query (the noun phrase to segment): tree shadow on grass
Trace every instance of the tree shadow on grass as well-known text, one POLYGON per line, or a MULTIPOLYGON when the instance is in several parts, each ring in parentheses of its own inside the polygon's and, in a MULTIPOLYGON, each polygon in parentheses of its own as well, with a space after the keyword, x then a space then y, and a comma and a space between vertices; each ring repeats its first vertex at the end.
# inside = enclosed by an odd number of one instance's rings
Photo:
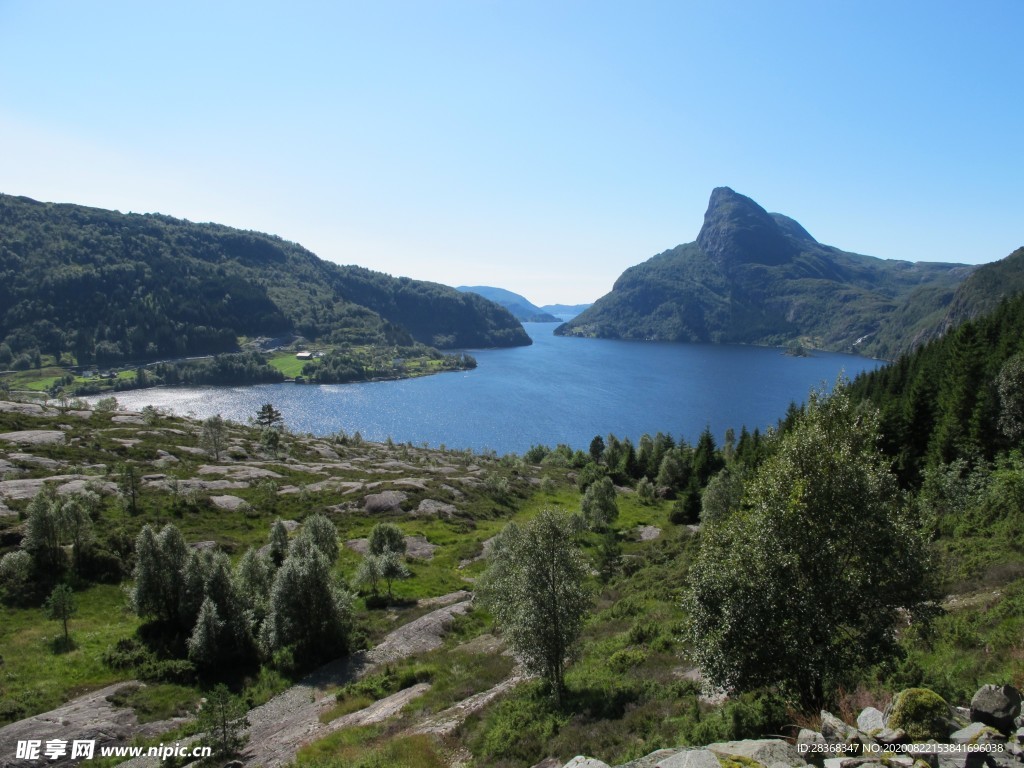
POLYGON ((75 650, 79 647, 72 637, 65 638, 61 635, 52 638, 50 642, 51 651, 55 655, 62 655, 75 650))

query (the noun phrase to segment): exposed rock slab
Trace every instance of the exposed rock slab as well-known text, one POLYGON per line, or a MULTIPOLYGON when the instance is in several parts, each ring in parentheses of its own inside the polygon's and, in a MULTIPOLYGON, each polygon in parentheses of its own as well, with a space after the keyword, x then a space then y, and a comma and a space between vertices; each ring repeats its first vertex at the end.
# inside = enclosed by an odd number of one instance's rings
POLYGON ((655 764, 657 768, 722 768, 716 754, 709 749, 694 749, 681 751, 660 760, 655 764))
POLYGON ((366 497, 364 501, 364 507, 367 513, 376 514, 399 510, 402 503, 406 501, 408 497, 404 492, 398 491, 385 491, 377 494, 371 494, 366 497))
POLYGON ((5 433, 0 434, 0 441, 26 445, 41 445, 61 443, 65 442, 65 433, 60 430, 25 430, 5 433))
POLYGON ((610 768, 607 763, 594 758, 590 758, 585 756, 580 755, 575 757, 563 766, 563 768, 610 768))
POLYGON ((124 424, 143 425, 146 423, 144 418, 141 414, 133 413, 125 413, 112 416, 111 422, 124 424))
POLYGON ((242 481, 251 481, 267 478, 278 479, 283 476, 269 469, 248 465, 234 465, 230 466, 210 465, 201 465, 196 472, 201 475, 209 475, 214 474, 227 475, 230 479, 242 481))
POLYGON ((419 515, 437 515, 443 517, 451 517, 457 513, 457 509, 454 505, 432 499, 423 499, 419 504, 414 514, 419 515))
POLYGON ((410 732, 416 734, 431 734, 439 736, 447 736, 451 734, 469 717, 482 709, 497 697, 502 695, 527 677, 522 672, 518 672, 511 677, 501 682, 489 689, 471 696, 436 714, 429 717, 416 726, 412 728, 410 732))
POLYGON ((17 453, 9 453, 7 458, 13 461, 38 467, 48 470, 56 470, 68 464, 66 462, 45 457, 35 456, 31 454, 17 453))
MULTIPOLYGON (((19 760, 15 758, 17 741, 60 739, 70 743, 75 740, 95 740, 97 758, 101 747, 127 744, 138 734, 158 735, 180 725, 183 720, 177 719, 140 725, 133 708, 117 708, 107 698, 127 685, 142 685, 134 681, 113 684, 76 698, 56 709, 24 719, 0 728, 0 757, 2 768, 19 768, 39 765, 39 761, 19 760)), ((47 765, 71 764, 68 757, 45 761, 47 765)))
POLYGON ((112 492, 116 487, 111 482, 101 480, 95 476, 74 474, 76 475, 60 475, 43 478, 20 479, 0 481, 0 498, 5 498, 11 500, 22 500, 34 498, 46 484, 57 484, 57 492, 63 494, 76 493, 88 487, 94 487, 101 492, 106 493, 112 492))
POLYGON ((471 601, 467 599, 462 601, 440 608, 393 631, 377 646, 368 652, 367 656, 370 661, 377 663, 387 663, 418 653, 429 651, 441 646, 444 633, 455 617, 468 611, 471 606, 471 601))
POLYGON ((395 661, 413 653, 438 647, 441 643, 443 633, 456 614, 469 608, 468 592, 452 593, 463 600, 441 608, 393 631, 371 652, 337 660, 320 668, 297 684, 248 713, 249 726, 249 741, 243 754, 245 762, 269 768, 279 768, 292 762, 300 746, 326 734, 334 724, 326 726, 319 722, 319 714, 333 705, 335 698, 329 691, 354 680, 358 674, 367 672, 376 662, 395 661))
POLYGON ((26 414, 39 415, 43 414, 45 410, 42 406, 36 403, 17 402, 9 401, 0 401, 0 412, 6 412, 26 414))
POLYGON ((787 742, 780 739, 758 739, 717 743, 708 745, 707 749, 720 755, 740 757, 756 761, 766 766, 772 766, 779 763, 794 767, 806 765, 806 761, 799 755, 795 747, 787 742))
POLYGON ((231 495, 210 496, 210 502, 218 508, 230 511, 235 511, 248 503, 245 500, 239 497, 231 495))
POLYGON ((324 730, 329 733, 343 728, 368 725, 380 722, 396 715, 412 700, 422 695, 432 687, 429 683, 420 683, 379 700, 364 709, 343 716, 334 720, 327 724, 324 730))

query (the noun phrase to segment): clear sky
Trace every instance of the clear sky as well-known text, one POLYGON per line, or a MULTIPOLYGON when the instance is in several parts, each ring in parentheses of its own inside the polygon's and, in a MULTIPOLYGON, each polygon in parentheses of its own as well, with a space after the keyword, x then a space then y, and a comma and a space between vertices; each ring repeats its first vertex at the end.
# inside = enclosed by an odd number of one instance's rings
POLYGON ((884 258, 980 263, 1002 258, 1024 242, 1024 1, 884 0, 600 2, 433 0, 343 2, 0 0, 0 192, 135 212, 154 212, 269 232, 305 245, 323 258, 454 285, 492 285, 514 290, 538 304, 588 302, 607 292, 623 269, 698 235, 711 188, 726 185, 800 221, 820 242, 884 258))

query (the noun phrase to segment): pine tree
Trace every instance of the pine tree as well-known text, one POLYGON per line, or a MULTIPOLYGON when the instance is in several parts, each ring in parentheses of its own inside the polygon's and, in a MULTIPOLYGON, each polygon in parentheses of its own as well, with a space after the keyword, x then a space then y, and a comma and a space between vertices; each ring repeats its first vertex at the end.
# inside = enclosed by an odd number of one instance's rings
POLYGON ((77 611, 77 606, 71 586, 65 584, 59 584, 54 589, 47 600, 45 606, 47 617, 53 620, 61 621, 63 626, 63 647, 66 651, 71 648, 68 627, 68 621, 77 611))
POLYGON ((288 555, 289 547, 289 543, 288 532, 282 521, 279 519, 274 522, 271 528, 269 539, 269 556, 271 561, 275 568, 280 567, 288 555))
POLYGON ((276 409, 271 403, 265 403, 259 410, 256 417, 256 422, 261 426, 267 428, 276 428, 283 425, 283 418, 281 412, 276 409))
POLYGON ((243 701, 231 695, 226 686, 220 684, 209 693, 197 716, 197 726, 204 735, 202 742, 212 747, 214 756, 222 760, 234 756, 245 743, 244 729, 250 725, 246 717, 246 707, 243 701))

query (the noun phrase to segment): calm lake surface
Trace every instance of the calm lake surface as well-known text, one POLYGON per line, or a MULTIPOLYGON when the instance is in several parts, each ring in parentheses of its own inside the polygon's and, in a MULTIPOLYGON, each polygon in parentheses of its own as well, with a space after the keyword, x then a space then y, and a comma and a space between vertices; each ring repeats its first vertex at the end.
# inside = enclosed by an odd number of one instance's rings
POLYGON ((180 414, 205 418, 216 414, 245 423, 264 403, 274 403, 290 430, 325 435, 342 430, 379 442, 390 436, 397 442, 520 453, 534 444, 566 444, 585 450, 594 435, 611 433, 637 441, 643 433, 667 432, 692 442, 707 425, 720 443, 727 428, 774 426, 791 401, 804 402, 810 387, 833 383, 841 371, 851 378, 883 363, 855 356, 822 352, 808 358, 789 357, 774 349, 744 346, 663 344, 554 337, 555 324, 523 324, 535 343, 525 348, 471 351, 480 363, 475 371, 442 374, 410 380, 322 386, 293 384, 141 390, 117 394, 118 402, 132 411, 150 404, 180 414))

